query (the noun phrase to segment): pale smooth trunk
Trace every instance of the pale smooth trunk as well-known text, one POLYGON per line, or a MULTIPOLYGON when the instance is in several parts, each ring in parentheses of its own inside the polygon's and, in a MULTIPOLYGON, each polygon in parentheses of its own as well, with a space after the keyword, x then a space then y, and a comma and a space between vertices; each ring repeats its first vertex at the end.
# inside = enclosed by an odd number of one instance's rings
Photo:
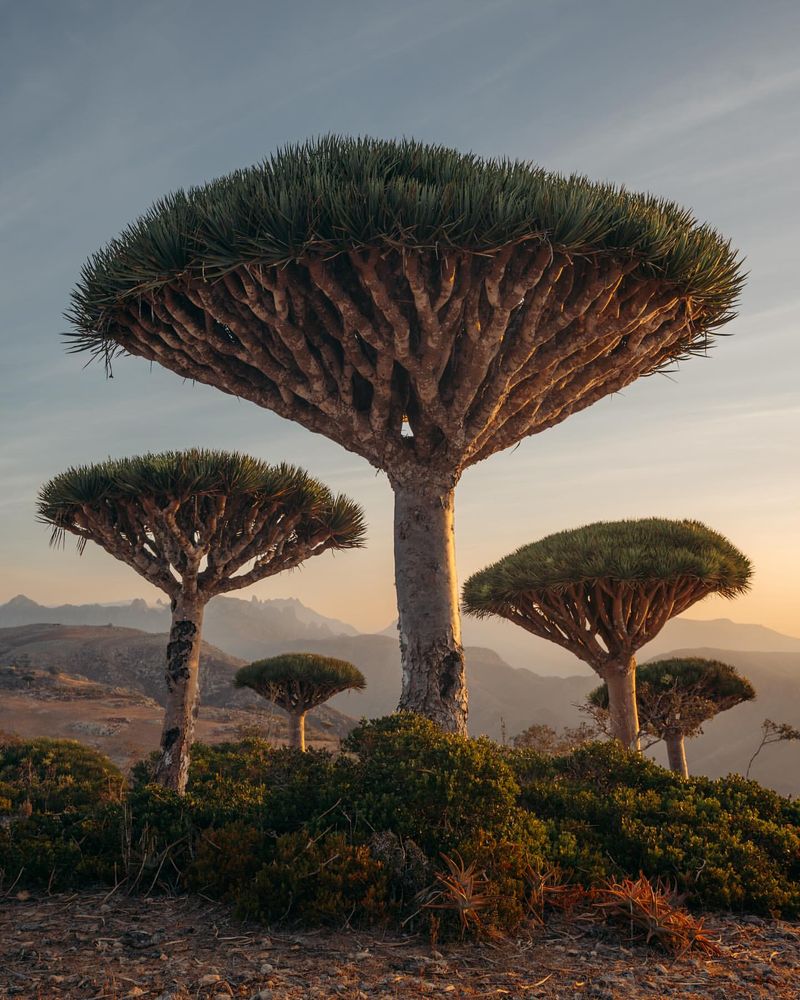
POLYGON ((670 732, 665 737, 669 766, 672 771, 679 774, 685 778, 689 777, 688 767, 685 752, 685 744, 683 735, 679 732, 670 732))
POLYGON ((305 737, 305 713, 290 713, 288 718, 289 728, 288 732, 289 736, 289 746, 304 751, 306 750, 305 737))
POLYGON ((196 598, 183 596, 175 599, 167 653, 166 680, 168 690, 160 748, 160 756, 156 766, 155 778, 158 783, 183 795, 186 789, 191 751, 198 708, 199 688, 199 667, 204 604, 196 598))
POLYGON ((627 663, 606 668, 603 675, 608 690, 610 723, 612 736, 617 739, 626 747, 636 750, 640 749, 638 711, 636 699, 636 661, 632 656, 627 663))
POLYGON ((418 482, 393 483, 395 491, 395 568, 402 670, 402 690, 398 709, 418 713, 434 721, 446 731, 466 734, 468 701, 461 633, 454 541, 454 488, 440 487, 421 477, 418 482))

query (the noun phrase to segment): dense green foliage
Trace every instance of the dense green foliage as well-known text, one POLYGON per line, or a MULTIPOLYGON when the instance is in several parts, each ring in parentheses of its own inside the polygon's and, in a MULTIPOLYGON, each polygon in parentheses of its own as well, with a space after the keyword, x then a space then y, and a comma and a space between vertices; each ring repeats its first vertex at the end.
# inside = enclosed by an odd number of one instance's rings
POLYGON ((537 816, 546 817, 551 836, 550 859, 573 872, 577 880, 590 883, 609 873, 644 873, 650 878, 666 878, 678 886, 695 905, 770 913, 798 914, 800 910, 800 802, 789 800, 737 775, 715 780, 703 778, 684 779, 614 742, 583 747, 566 757, 544 757, 519 750, 513 760, 523 789, 520 803, 537 816))
POLYGON ((361 690, 367 685, 362 672, 352 664, 344 660, 307 653, 285 653, 268 659, 256 661, 238 670, 234 678, 236 688, 248 688, 273 701, 277 692, 281 692, 280 705, 292 700, 291 691, 296 688, 298 705, 307 708, 320 704, 339 692, 350 689, 361 690))
POLYGON ((735 596, 747 589, 752 570, 748 559, 723 536, 696 521, 649 518, 614 522, 598 522, 576 529, 558 532, 521 548, 470 577, 464 585, 463 598, 465 610, 479 617, 495 613, 498 606, 512 603, 521 596, 537 590, 554 589, 601 580, 629 582, 650 581, 676 581, 682 578, 699 579, 713 586, 715 592, 723 596, 735 596))
POLYGON ((0 826, 0 864, 6 884, 22 873, 21 883, 62 885, 126 878, 128 886, 193 889, 235 904, 243 914, 265 920, 322 923, 436 925, 441 933, 459 933, 463 920, 451 891, 455 873, 472 889, 474 927, 513 928, 534 909, 543 874, 585 887, 640 873, 675 883, 695 906, 797 915, 800 911, 800 805, 739 777, 683 780, 615 744, 593 744, 556 758, 443 733, 419 717, 399 715, 358 726, 343 755, 275 749, 258 740, 213 747, 197 746, 185 799, 149 783, 147 764, 138 765, 125 801, 119 803, 120 775, 97 753, 48 740, 0 747, 4 820, 0 826), (75 802, 69 800, 67 775, 74 777, 75 802), (30 814, 18 809, 30 798, 30 814))
POLYGON ((76 349, 102 350, 115 304, 161 286, 178 275, 212 279, 243 263, 277 265, 312 254, 330 254, 362 247, 388 245, 409 248, 456 248, 483 252, 524 240, 541 240, 568 251, 602 253, 634 258, 644 273, 675 284, 691 297, 698 335, 729 321, 743 281, 740 261, 728 242, 676 204, 577 176, 564 177, 520 161, 491 160, 409 140, 393 141, 332 136, 282 149, 264 162, 195 188, 166 196, 85 264, 71 307, 76 349))
POLYGON ((11 882, 22 872, 24 882, 47 885, 52 875, 59 884, 78 884, 86 881, 114 879, 115 865, 120 865, 122 848, 122 808, 124 781, 120 771, 104 756, 78 742, 43 738, 25 741, 5 737, 0 742, 0 884, 11 882))
POLYGON ((363 542, 365 528, 362 509, 343 495, 334 496, 328 488, 299 468, 284 463, 274 466, 242 453, 197 449, 190 449, 118 459, 70 469, 55 477, 41 489, 38 499, 39 521, 53 526, 54 541, 60 541, 66 528, 73 523, 84 505, 94 508, 112 505, 121 500, 152 499, 161 509, 174 500, 183 502, 193 497, 198 507, 196 515, 202 519, 204 501, 208 498, 250 499, 262 509, 274 504, 285 516, 299 515, 298 531, 312 532, 319 523, 333 531, 338 547, 355 547, 363 542))

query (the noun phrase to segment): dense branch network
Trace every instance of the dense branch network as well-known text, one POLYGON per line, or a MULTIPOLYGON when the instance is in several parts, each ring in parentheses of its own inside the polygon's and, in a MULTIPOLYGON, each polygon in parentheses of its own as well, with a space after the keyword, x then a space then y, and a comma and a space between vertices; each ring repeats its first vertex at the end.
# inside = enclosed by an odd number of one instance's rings
POLYGON ((532 590, 498 606, 497 613, 537 636, 553 641, 597 669, 606 664, 616 664, 629 657, 657 635, 668 621, 717 588, 713 583, 695 578, 680 578, 666 581, 621 581, 602 579, 555 588, 532 590))
POLYGON ((174 499, 162 506, 155 498, 143 496, 126 500, 116 498, 113 504, 84 504, 75 512, 73 526, 69 530, 86 540, 92 540, 174 598, 189 584, 206 598, 246 587, 266 577, 298 566, 308 558, 326 551, 335 541, 329 526, 322 520, 316 523, 300 515, 282 512, 280 501, 259 502, 251 496, 233 498, 219 495, 174 499))
POLYGON ((107 334, 128 352, 153 360, 188 378, 223 388, 333 439, 392 473, 423 464, 449 475, 554 424, 635 380, 698 348, 702 323, 695 324, 691 299, 663 281, 635 274, 635 265, 604 254, 578 256, 552 250, 549 244, 538 241, 515 244, 487 254, 387 249, 357 250, 328 257, 307 257, 279 268, 245 263, 213 282, 179 276, 156 290, 117 303, 107 334))

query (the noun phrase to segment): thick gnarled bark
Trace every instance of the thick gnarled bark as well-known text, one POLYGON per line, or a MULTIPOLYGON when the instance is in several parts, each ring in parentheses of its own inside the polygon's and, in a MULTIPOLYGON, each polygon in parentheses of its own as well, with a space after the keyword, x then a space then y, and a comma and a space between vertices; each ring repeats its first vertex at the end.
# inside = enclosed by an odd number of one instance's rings
POLYGON ((166 673, 167 695, 159 758, 155 773, 156 782, 183 795, 186 788, 199 699, 199 670, 202 626, 204 606, 198 596, 184 596, 173 599, 173 613, 167 653, 166 673))
POLYGON ((435 485, 422 473, 394 485, 395 493, 395 568, 402 669, 402 690, 398 708, 426 716, 448 731, 466 734, 468 704, 459 610, 454 541, 454 490, 452 486, 435 485))
POLYGON ((672 730, 665 735, 665 741, 670 769, 685 778, 689 778, 688 766, 685 753, 685 743, 683 734, 677 730, 672 730))
POLYGON ((607 685, 609 700, 609 718, 612 736, 621 742, 625 747, 636 750, 640 750, 638 711, 636 697, 636 660, 631 656, 627 661, 606 667, 602 675, 607 685))

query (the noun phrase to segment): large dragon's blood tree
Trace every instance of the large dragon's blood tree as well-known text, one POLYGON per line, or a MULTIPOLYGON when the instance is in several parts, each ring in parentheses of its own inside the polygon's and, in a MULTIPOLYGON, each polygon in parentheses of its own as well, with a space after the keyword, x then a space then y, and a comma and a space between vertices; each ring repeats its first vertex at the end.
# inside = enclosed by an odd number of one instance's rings
POLYGON ((708 348, 712 332, 731 319, 742 280, 740 266, 728 243, 675 204, 576 177, 564 178, 521 162, 491 161, 420 143, 331 137, 281 151, 262 164, 164 199, 86 263, 70 309, 72 347, 111 360, 118 351, 157 362, 185 378, 211 384, 327 436, 386 472, 395 493, 395 565, 403 675, 400 708, 425 714, 447 729, 465 731, 467 707, 453 539, 454 488, 465 468, 561 421, 643 376, 708 348))
MULTIPOLYGON (((734 667, 719 661, 700 658, 667 658, 637 667, 636 698, 641 732, 657 740, 665 741, 670 769, 684 777, 689 775, 685 749, 685 739, 700 735, 704 724, 720 713, 755 698, 755 691, 751 683, 739 674, 734 667)), ((604 685, 592 691, 586 698, 590 705, 602 711, 608 710, 608 688, 604 685)))
POLYGON ((607 685, 611 733, 626 746, 638 747, 640 730, 636 697, 636 652, 659 633, 668 621, 711 593, 731 598, 747 590, 751 573, 750 561, 725 538, 694 520, 649 519, 597 523, 551 535, 525 546, 467 579, 463 592, 464 610, 479 617, 497 615, 570 651, 593 668, 607 685))
POLYGON ((44 485, 38 498, 39 519, 52 527, 52 541, 59 544, 67 532, 77 536, 79 552, 92 540, 167 594, 171 602, 172 618, 166 657, 167 701, 155 780, 181 793, 185 790, 199 696, 199 665, 204 607, 212 597, 246 587, 326 551, 353 548, 363 543, 364 525, 361 508, 344 496, 334 496, 326 487, 298 468, 286 465, 272 466, 245 455, 203 449, 147 455, 69 469, 44 485))
POLYGON ((319 706, 335 695, 346 690, 361 690, 367 685, 364 676, 353 664, 339 659, 308 653, 286 653, 267 659, 254 662, 238 670, 233 681, 236 687, 250 689, 287 712, 289 719, 289 745, 305 752, 305 718, 308 711, 319 706))

